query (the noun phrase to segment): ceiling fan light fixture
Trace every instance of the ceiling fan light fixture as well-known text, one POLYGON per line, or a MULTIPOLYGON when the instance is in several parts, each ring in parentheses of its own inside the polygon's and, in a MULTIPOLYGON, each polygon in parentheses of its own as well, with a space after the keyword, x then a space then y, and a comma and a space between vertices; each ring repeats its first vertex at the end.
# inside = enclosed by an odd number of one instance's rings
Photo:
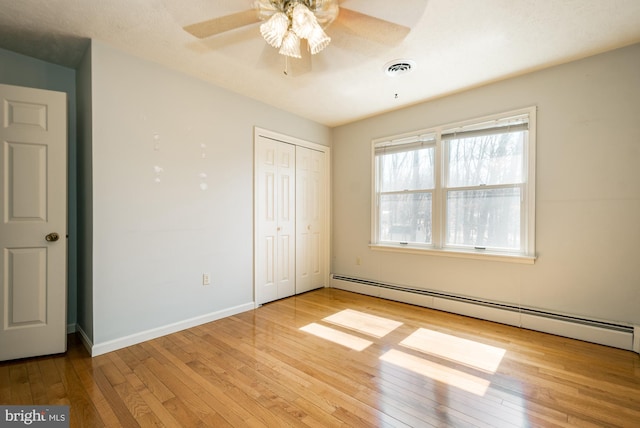
POLYGON ((318 53, 328 46, 331 40, 331 39, 323 30, 318 24, 316 26, 308 37, 307 40, 308 40, 310 52, 314 55, 318 53))
POLYGON ((276 48, 280 48, 287 33, 289 26, 289 19, 286 14, 279 12, 272 15, 267 21, 260 25, 260 32, 267 43, 276 48))
POLYGON ((279 49, 280 54, 296 58, 301 58, 300 43, 302 39, 308 40, 310 54, 316 54, 326 48, 331 41, 330 37, 324 32, 323 28, 334 20, 338 14, 338 5, 337 0, 256 0, 256 4, 259 11, 259 17, 265 21, 260 27, 260 31, 267 44, 279 49))
POLYGON ((282 41, 280 48, 279 53, 283 55, 295 58, 301 58, 300 45, 300 38, 292 31, 288 31, 285 35, 282 41))

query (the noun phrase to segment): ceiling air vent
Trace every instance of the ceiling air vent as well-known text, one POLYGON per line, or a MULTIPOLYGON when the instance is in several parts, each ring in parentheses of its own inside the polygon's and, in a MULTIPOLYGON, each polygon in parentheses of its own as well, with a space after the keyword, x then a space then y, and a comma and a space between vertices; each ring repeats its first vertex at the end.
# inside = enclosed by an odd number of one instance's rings
POLYGON ((409 73, 416 67, 415 61, 406 59, 400 59, 388 62, 384 67, 385 73, 390 76, 397 76, 409 73))

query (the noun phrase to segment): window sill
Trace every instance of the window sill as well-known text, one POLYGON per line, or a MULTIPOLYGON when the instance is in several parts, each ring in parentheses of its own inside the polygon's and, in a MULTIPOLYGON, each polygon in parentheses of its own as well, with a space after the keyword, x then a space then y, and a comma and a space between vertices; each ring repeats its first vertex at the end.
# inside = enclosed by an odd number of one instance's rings
POLYGON ((375 251, 380 251, 422 255, 433 256, 438 256, 469 259, 485 260, 523 264, 534 264, 537 257, 515 254, 509 254, 492 252, 484 250, 470 251, 458 250, 411 247, 403 245, 383 244, 369 244, 370 248, 375 251))

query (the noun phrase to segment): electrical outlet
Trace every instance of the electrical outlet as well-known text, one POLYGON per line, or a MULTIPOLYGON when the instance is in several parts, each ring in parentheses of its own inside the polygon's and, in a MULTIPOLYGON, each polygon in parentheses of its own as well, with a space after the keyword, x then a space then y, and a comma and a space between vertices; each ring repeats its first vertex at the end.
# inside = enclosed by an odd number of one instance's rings
POLYGON ((202 284, 203 286, 210 285, 210 277, 209 273, 203 273, 202 278, 202 284))

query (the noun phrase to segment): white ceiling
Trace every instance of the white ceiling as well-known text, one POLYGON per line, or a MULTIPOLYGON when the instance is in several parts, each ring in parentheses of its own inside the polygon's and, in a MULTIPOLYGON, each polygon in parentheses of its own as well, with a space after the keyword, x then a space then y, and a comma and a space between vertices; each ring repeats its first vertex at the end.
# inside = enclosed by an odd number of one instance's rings
POLYGON ((296 75, 284 76, 285 59, 262 40, 257 24, 201 40, 183 31, 183 26, 250 8, 254 2, 247 0, 0 0, 0 47, 69 67, 77 66, 90 38, 95 39, 121 50, 211 82, 222 87, 329 126, 335 126, 498 80, 640 42, 640 0, 395 0, 342 0, 341 6, 409 26, 413 29, 403 40, 385 43, 375 34, 364 37, 356 28, 334 24, 325 31, 334 39, 328 48, 312 58, 312 71, 296 75), (386 62, 401 58, 412 59, 418 65, 412 73, 391 77, 383 73, 386 62))

